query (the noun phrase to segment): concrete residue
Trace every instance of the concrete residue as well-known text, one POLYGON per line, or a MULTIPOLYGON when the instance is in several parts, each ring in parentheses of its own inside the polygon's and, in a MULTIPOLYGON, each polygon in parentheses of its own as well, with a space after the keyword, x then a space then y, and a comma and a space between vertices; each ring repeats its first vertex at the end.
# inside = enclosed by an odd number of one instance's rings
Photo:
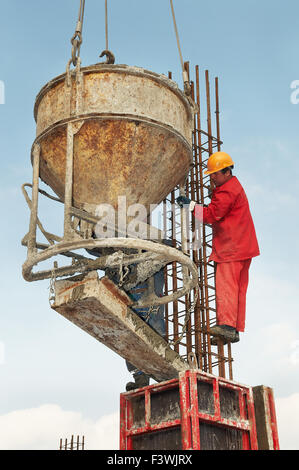
POLYGON ((99 280, 94 271, 85 277, 85 282, 80 285, 76 282, 62 280, 56 282, 55 291, 55 301, 52 308, 58 312, 121 356, 158 381, 176 378, 180 371, 188 369, 188 365, 176 352, 171 349, 166 341, 129 308, 131 302, 128 296, 111 281, 105 277, 99 280))

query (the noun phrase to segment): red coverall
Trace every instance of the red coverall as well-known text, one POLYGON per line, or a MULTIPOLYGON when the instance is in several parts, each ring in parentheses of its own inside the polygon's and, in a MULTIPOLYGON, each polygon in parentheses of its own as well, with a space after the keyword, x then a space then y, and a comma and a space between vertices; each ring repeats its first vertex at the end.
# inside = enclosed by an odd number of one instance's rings
POLYGON ((207 208, 196 204, 194 211, 195 217, 204 223, 212 225, 213 233, 213 244, 210 259, 216 262, 216 287, 217 325, 228 325, 234 327, 238 331, 244 332, 245 326, 246 294, 248 283, 248 275, 251 259, 260 254, 254 226, 245 192, 237 178, 233 177, 213 191, 211 202, 207 208))

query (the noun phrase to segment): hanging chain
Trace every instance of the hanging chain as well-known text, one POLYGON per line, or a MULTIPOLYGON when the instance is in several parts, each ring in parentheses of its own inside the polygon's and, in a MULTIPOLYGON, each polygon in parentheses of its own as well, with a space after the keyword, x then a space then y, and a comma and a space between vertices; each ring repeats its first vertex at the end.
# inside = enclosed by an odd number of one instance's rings
POLYGON ((51 275, 49 289, 49 303, 51 307, 52 305, 52 303, 55 299, 55 290, 56 276, 56 272, 57 264, 58 263, 54 262, 54 265, 51 271, 51 275))
POLYGON ((146 313, 145 323, 146 322, 148 323, 149 320, 151 315, 155 315, 159 312, 160 306, 156 306, 155 308, 152 304, 152 307, 151 305, 146 313))
POLYGON ((85 6, 85 0, 80 0, 80 3, 78 17, 75 33, 71 39, 72 49, 72 62, 74 66, 76 66, 79 58, 80 58, 80 50, 82 42, 82 33, 84 16, 85 6))
POLYGON ((129 268, 127 266, 123 266, 122 262, 124 262, 121 259, 119 266, 119 281, 118 286, 121 287, 122 287, 124 283, 124 279, 125 279, 129 272, 129 268))
POLYGON ((119 271, 118 272, 119 281, 118 282, 118 287, 122 287, 124 283, 124 281, 126 277, 129 273, 129 268, 125 265, 124 264, 124 254, 122 251, 119 251, 115 252, 107 258, 106 265, 107 267, 116 264, 118 264, 119 271))

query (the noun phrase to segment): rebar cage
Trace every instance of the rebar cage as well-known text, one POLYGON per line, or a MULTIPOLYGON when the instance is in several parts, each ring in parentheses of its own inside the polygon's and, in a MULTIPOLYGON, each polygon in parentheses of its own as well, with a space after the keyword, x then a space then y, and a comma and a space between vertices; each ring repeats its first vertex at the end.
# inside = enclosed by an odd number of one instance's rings
MULTIPOLYGON (((201 225, 201 244, 199 248, 189 250, 189 256, 197 266, 199 278, 199 293, 195 307, 190 316, 185 333, 182 338, 180 336, 187 310, 194 299, 194 292, 166 305, 166 317, 167 339, 175 343, 174 350, 187 359, 191 352, 195 355, 199 369, 206 372, 233 379, 231 343, 225 345, 219 337, 216 347, 211 345, 210 327, 216 324, 217 307, 216 302, 215 271, 215 263, 209 260, 212 248, 212 227, 208 225, 201 225)), ((201 104, 200 75, 198 66, 195 66, 195 81, 191 80, 191 86, 192 98, 198 106, 198 112, 194 119, 193 142, 193 163, 186 182, 186 195, 191 199, 202 205, 209 205, 211 193, 211 182, 209 176, 204 176, 208 158, 215 151, 221 151, 219 107, 219 88, 218 77, 215 78, 214 99, 216 120, 215 124, 216 138, 212 134, 211 100, 209 72, 205 70, 205 98, 206 110, 201 104), (205 131, 202 126, 203 116, 206 117, 207 127, 205 131)), ((181 220, 181 212, 168 211, 167 208, 174 204, 175 200, 179 193, 179 189, 177 186, 164 201, 163 227, 168 236, 173 242, 174 247, 180 246, 181 220)), ((181 268, 174 262, 165 267, 165 289, 167 294, 176 289, 182 282, 181 268)), ((189 228, 190 232, 194 234, 195 221, 193 216, 189 228)), ((190 78, 189 62, 185 62, 185 68, 190 78)))

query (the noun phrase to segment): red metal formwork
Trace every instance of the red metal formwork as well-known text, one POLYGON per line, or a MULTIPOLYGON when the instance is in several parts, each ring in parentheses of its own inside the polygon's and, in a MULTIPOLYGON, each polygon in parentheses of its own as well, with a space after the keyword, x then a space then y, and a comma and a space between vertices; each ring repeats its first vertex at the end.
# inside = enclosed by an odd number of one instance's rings
MULTIPOLYGON (((239 440, 242 439, 241 445, 233 441, 229 444, 234 448, 245 450, 258 450, 254 406, 252 388, 218 377, 193 370, 189 370, 185 374, 180 376, 182 421, 185 425, 187 432, 183 434, 182 449, 202 449, 201 428, 206 423, 210 425, 210 432, 213 440, 215 437, 215 430, 220 428, 238 431, 239 435, 239 440), (213 405, 210 407, 213 412, 208 413, 200 409, 200 399, 202 384, 209 384, 213 390, 213 405), (236 413, 230 413, 232 403, 226 402, 222 399, 225 391, 233 392, 238 401, 238 410, 235 409, 236 413)), ((214 448, 214 443, 210 440, 210 445, 214 448)))
POLYGON ((273 390, 269 387, 262 385, 253 387, 253 392, 255 408, 258 442, 259 449, 264 450, 279 450, 279 441, 275 408, 274 395, 273 390))
POLYGON ((271 426, 272 437, 273 445, 273 449, 276 450, 280 450, 278 432, 276 415, 274 399, 273 392, 271 388, 267 387, 266 389, 267 393, 267 396, 269 404, 269 414, 271 426))
POLYGON ((173 414, 172 419, 165 419, 160 422, 152 419, 152 399, 156 394, 175 390, 179 390, 179 380, 173 379, 159 384, 141 388, 136 391, 124 393, 120 395, 120 450, 130 450, 135 449, 134 442, 134 438, 140 436, 150 433, 153 433, 177 428, 181 426, 181 418, 177 415, 173 414), (136 412, 136 408, 134 405, 139 398, 141 403, 142 401, 141 409, 136 412))
POLYGON ((120 399, 120 450, 126 450, 208 450, 217 449, 258 450, 253 396, 252 388, 196 370, 190 370, 180 374, 179 378, 133 391, 121 394, 120 399))

